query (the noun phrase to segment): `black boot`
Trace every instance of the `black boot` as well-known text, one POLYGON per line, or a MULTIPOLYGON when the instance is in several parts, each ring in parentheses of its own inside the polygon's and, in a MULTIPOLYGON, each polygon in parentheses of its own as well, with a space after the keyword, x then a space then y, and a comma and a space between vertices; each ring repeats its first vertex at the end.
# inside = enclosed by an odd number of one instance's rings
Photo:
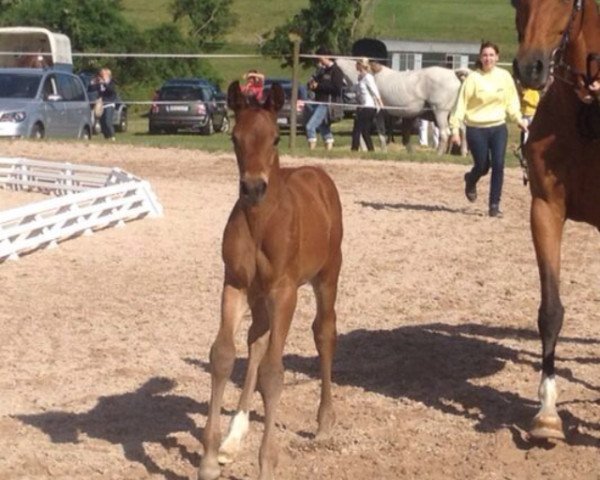
POLYGON ((465 184, 465 194, 467 198, 470 202, 475 202, 477 198, 477 196, 476 183, 470 181, 470 175, 468 171, 464 176, 465 184))

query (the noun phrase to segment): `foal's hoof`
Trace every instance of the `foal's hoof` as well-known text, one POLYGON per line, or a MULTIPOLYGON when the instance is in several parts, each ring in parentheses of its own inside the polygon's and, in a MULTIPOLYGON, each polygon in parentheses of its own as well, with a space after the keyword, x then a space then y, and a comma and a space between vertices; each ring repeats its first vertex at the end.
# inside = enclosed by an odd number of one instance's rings
POLYGON ((318 420, 318 427, 315 439, 320 440, 326 439, 330 436, 334 426, 336 422, 336 417, 334 411, 329 411, 326 413, 320 414, 318 420))
POLYGON ((538 414, 534 418, 532 427, 529 433, 534 439, 557 439, 564 440, 565 436, 563 430, 562 422, 559 416, 555 415, 542 415, 538 414))
POLYGON ((198 473, 198 480, 215 480, 219 478, 221 473, 221 470, 218 463, 214 462, 206 462, 202 460, 200 466, 198 473))
POLYGON ((218 463, 222 465, 229 464, 233 462, 237 453, 237 451, 230 451, 221 447, 221 448, 218 453, 218 463))

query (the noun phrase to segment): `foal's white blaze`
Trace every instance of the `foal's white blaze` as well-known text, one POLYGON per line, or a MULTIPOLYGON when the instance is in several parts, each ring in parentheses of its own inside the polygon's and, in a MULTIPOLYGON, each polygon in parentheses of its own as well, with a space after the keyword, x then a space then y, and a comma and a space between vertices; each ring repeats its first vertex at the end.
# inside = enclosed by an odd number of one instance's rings
POLYGON ((220 446, 218 457, 219 463, 224 464, 232 462, 236 454, 240 451, 242 442, 249 429, 249 412, 240 411, 232 418, 227 436, 220 446))
POLYGON ((541 407, 539 414, 557 416, 556 405, 557 395, 555 375, 549 376, 543 375, 538 392, 541 403, 541 407))

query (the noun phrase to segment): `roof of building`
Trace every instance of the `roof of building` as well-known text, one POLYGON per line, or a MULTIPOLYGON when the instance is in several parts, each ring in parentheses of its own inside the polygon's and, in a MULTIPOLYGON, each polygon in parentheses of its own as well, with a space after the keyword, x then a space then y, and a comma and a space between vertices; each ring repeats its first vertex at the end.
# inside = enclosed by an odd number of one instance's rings
POLYGON ((385 44, 389 54, 397 52, 433 53, 441 53, 464 54, 472 55, 479 53, 480 45, 479 43, 433 40, 429 41, 423 40, 410 40, 388 39, 380 39, 385 44))

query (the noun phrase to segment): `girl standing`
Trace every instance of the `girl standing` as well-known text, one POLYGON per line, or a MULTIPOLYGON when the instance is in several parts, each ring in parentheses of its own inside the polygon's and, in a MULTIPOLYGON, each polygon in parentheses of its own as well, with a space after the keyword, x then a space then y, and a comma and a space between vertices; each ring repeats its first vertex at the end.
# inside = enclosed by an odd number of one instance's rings
POLYGON ((499 58, 499 48, 491 42, 483 42, 480 48, 478 69, 467 76, 460 90, 456 105, 450 117, 450 126, 452 130, 452 142, 458 145, 461 143, 459 129, 462 122, 466 125, 466 138, 473 157, 474 167, 464 175, 465 185, 465 195, 469 201, 474 202, 477 197, 476 185, 479 179, 492 169, 489 199, 489 215, 493 217, 501 216, 500 204, 503 181, 505 155, 508 137, 506 122, 507 117, 519 125, 523 131, 527 131, 527 124, 522 117, 519 98, 513 78, 508 71, 496 66, 499 58))
POLYGON ((355 151, 359 150, 360 138, 362 136, 369 151, 373 151, 374 149, 371 137, 371 131, 373 120, 377 112, 383 105, 378 89, 373 76, 370 72, 370 66, 367 58, 361 58, 356 63, 356 68, 358 72, 357 92, 358 96, 358 100, 361 107, 357 109, 353 125, 351 150, 355 151))

